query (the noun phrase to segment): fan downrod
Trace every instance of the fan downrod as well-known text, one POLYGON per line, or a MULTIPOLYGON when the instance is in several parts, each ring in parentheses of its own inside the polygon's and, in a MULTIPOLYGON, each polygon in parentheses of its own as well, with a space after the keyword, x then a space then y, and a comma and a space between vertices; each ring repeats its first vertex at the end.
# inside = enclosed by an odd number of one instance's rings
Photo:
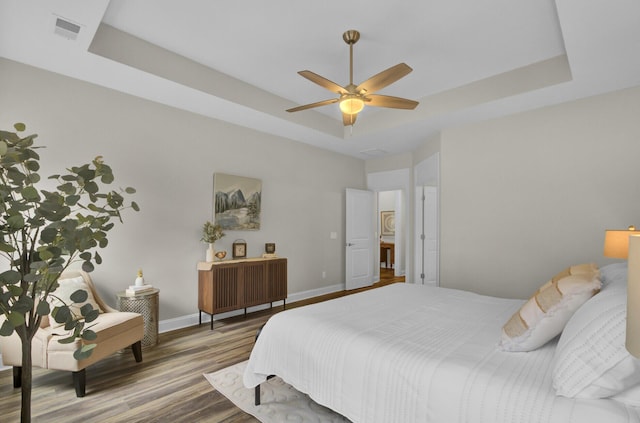
POLYGON ((359 31, 355 30, 348 30, 343 33, 343 39, 348 45, 352 45, 356 43, 360 38, 360 34, 359 31))

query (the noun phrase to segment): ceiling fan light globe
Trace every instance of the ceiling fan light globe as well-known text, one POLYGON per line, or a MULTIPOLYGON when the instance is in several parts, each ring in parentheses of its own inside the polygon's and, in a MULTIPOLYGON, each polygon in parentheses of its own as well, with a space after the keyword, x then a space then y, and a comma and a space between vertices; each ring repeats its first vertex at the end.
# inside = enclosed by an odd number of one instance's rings
POLYGON ((339 105, 340 109, 343 113, 351 115, 359 113, 364 107, 364 101, 357 97, 346 97, 340 101, 339 105))

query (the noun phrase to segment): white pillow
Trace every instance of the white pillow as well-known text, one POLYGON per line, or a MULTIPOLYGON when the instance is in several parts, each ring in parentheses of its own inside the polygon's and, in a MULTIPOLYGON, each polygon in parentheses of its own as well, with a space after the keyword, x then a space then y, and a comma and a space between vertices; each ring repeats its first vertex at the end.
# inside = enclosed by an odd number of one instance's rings
POLYGON ((561 333, 565 325, 577 309, 600 290, 601 284, 597 267, 592 263, 568 267, 542 286, 536 292, 503 326, 500 348, 505 351, 531 351, 540 347, 561 333))
MULTIPOLYGON (((100 310, 100 308, 92 294, 92 293, 82 276, 71 278, 58 280, 59 287, 49 295, 51 311, 52 312, 55 306, 62 306, 63 304, 60 300, 69 305, 72 312, 79 316, 81 307, 86 304, 91 304, 94 309, 100 310), (72 303, 70 296, 79 289, 86 291, 88 295, 86 301, 79 303, 72 303)), ((49 324, 54 328, 65 325, 62 323, 57 323, 52 315, 50 313, 49 320, 49 324)))
POLYGON ((600 271, 603 289, 608 285, 615 282, 621 282, 626 284, 628 271, 627 270, 627 263, 628 262, 624 261, 603 266, 599 269, 600 271))
POLYGON ((561 336, 556 349, 552 374, 553 385, 558 395, 579 398, 604 398, 621 393, 640 383, 640 361, 629 354, 625 347, 626 319, 626 281, 617 280, 610 283, 606 288, 577 311, 567 324, 561 336))
POLYGON ((628 405, 636 407, 640 407, 640 385, 636 385, 624 391, 611 397, 610 398, 628 405))

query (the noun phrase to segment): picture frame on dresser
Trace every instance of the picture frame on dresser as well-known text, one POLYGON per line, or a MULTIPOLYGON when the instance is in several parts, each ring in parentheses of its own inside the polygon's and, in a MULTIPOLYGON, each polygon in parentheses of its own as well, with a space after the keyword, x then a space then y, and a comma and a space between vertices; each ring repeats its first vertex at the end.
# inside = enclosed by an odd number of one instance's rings
POLYGON ((247 245, 245 241, 243 240, 237 240, 233 242, 232 247, 232 256, 234 259, 241 258, 246 258, 247 256, 247 245))

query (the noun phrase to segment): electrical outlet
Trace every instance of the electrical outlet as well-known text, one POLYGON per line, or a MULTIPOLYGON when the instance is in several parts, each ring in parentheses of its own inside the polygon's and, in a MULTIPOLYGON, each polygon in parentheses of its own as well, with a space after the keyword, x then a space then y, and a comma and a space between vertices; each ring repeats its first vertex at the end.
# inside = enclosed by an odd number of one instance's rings
POLYGON ((322 278, 325 279, 326 277, 326 271, 323 271, 322 274, 322 278))

